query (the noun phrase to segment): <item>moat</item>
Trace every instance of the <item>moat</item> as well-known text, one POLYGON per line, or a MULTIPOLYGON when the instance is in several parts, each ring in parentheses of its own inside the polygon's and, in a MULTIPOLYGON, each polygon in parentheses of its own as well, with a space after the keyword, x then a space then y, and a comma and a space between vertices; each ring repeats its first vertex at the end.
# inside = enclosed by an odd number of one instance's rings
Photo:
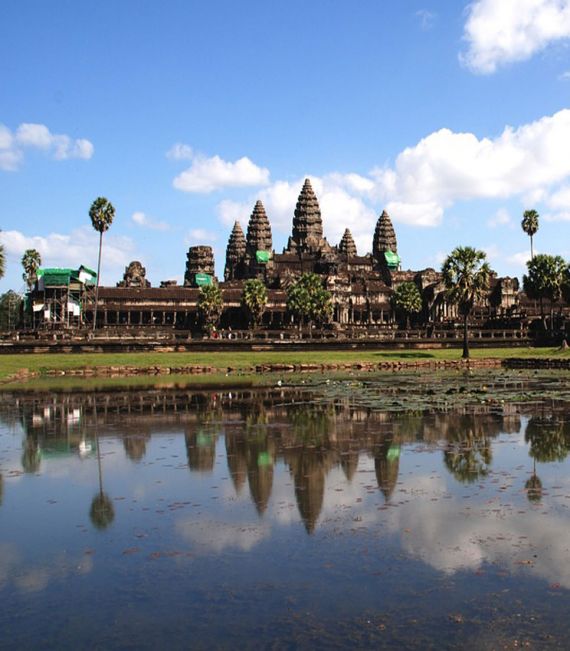
POLYGON ((280 380, 267 387, 199 390, 174 382, 146 387, 59 388, 0 392, 0 592, 4 604, 0 617, 0 647, 13 649, 236 648, 566 648, 570 633, 567 618, 570 585, 568 528, 570 523, 570 376, 567 372, 483 370, 469 373, 385 374, 295 378, 293 387, 280 380))

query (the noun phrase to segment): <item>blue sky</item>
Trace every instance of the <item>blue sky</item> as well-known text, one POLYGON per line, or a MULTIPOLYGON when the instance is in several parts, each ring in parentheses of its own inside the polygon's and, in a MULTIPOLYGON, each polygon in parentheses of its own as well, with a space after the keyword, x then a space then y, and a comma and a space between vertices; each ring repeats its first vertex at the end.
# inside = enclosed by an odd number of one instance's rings
POLYGON ((243 1, 51 1, 3 0, 0 9, 0 228, 8 265, 0 290, 22 289, 20 257, 26 248, 38 248, 46 266, 96 266, 97 236, 90 226, 88 208, 96 196, 106 196, 116 207, 116 219, 104 239, 102 282, 115 285, 130 260, 141 260, 152 283, 183 277, 187 247, 196 244, 214 245, 218 275, 222 276, 226 242, 235 218, 245 227, 257 197, 263 200, 273 228, 275 250, 281 251, 290 233, 294 205, 305 175, 311 178, 321 204, 325 234, 333 245, 350 226, 361 254, 370 251, 375 221, 385 207, 393 218, 404 268, 439 267, 444 256, 458 245, 472 245, 487 251, 492 267, 502 275, 522 275, 529 252, 528 239, 519 228, 523 210, 534 207, 542 215, 534 250, 570 257, 570 0, 476 0, 470 4, 456 1, 366 0, 243 1))

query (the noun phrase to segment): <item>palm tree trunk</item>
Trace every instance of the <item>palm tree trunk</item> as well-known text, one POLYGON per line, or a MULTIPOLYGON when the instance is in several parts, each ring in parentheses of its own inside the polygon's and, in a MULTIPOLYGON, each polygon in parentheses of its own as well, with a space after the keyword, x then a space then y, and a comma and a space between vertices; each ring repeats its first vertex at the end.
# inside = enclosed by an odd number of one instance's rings
POLYGON ((470 354, 469 352, 468 337, 468 316, 466 313, 464 316, 463 339, 463 350, 462 359, 468 359, 470 354))
POLYGON ((530 235, 531 254, 531 261, 534 257, 533 252, 533 237, 534 236, 530 235))
POLYGON ((100 276, 101 257, 102 247, 102 237, 103 233, 101 230, 100 235, 98 261, 97 274, 96 285, 95 304, 93 316, 93 331, 95 331, 96 327, 97 312, 98 306, 98 299, 100 276))

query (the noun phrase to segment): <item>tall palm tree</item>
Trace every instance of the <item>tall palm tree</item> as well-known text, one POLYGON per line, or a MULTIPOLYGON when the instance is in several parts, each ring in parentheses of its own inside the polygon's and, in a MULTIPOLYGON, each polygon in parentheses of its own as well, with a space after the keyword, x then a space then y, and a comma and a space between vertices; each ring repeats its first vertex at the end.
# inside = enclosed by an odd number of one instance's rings
POLYGON ((533 251, 533 237, 536 233, 539 227, 539 215, 537 211, 533 209, 534 210, 526 210, 523 214, 523 218, 521 224, 523 231, 530 237, 531 253, 531 260, 534 256, 533 251))
POLYGON ((22 278, 26 283, 29 291, 31 291, 37 279, 37 271, 42 263, 41 254, 35 249, 27 249, 23 255, 21 261, 24 271, 22 278))
POLYGON ((400 312, 405 316, 406 328, 410 329, 410 318, 412 314, 416 314, 420 312, 422 308, 422 298, 417 286, 414 282, 408 281, 398 286, 395 290, 391 298, 391 302, 393 307, 396 311, 400 312))
POLYGON ((218 324, 223 311, 223 298, 222 291, 216 283, 200 287, 200 293, 198 298, 197 307, 204 329, 210 334, 214 331, 218 324))
POLYGON ((260 325, 264 313, 266 309, 268 298, 267 291, 264 282, 257 278, 247 280, 244 286, 242 297, 242 301, 250 316, 252 324, 254 329, 260 325))
POLYGON ((98 299, 100 276, 101 257, 102 247, 102 237, 104 232, 108 230, 113 221, 115 214, 115 208, 105 197, 97 197, 90 206, 89 215, 93 228, 100 234, 99 245, 97 275, 96 284, 95 307, 93 317, 93 330, 95 330, 98 304, 98 299))
POLYGON ((4 245, 0 243, 0 278, 4 277, 5 271, 5 254, 4 245))
POLYGON ((486 260, 486 254, 482 251, 469 247, 456 247, 444 262, 442 268, 443 280, 447 290, 448 299, 453 303, 457 304, 460 314, 463 318, 463 352, 462 357, 465 359, 469 358, 468 334, 468 319, 475 303, 483 297, 488 290, 490 278, 492 272, 486 260))

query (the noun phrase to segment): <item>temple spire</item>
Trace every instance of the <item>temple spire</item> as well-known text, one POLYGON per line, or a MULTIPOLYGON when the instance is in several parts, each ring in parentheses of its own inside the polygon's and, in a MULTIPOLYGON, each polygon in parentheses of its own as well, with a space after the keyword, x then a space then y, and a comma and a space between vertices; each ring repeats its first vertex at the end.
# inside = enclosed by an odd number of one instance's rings
POLYGON ((346 228, 343 235, 338 247, 339 252, 344 255, 348 257, 353 257, 357 255, 357 251, 355 243, 352 235, 350 229, 346 228))
POLYGON ((255 205, 248 224, 246 242, 246 246, 247 256, 251 259, 255 259, 256 251, 272 251, 272 238, 271 227, 264 207, 262 202, 258 200, 255 205))
POLYGON ((244 260, 246 251, 246 240, 242 229, 240 223, 236 221, 230 235, 226 251, 226 259, 224 275, 224 279, 227 281, 233 280, 239 275, 237 270, 244 260))
POLYGON ((397 254, 397 241, 393 225, 388 213, 384 209, 378 220, 375 230, 373 242, 373 257, 380 262, 383 258, 384 253, 390 251, 395 254, 397 254))
POLYGON ((323 228, 320 208, 312 187, 310 180, 306 178, 297 202, 294 214, 292 235, 292 239, 296 245, 297 251, 302 252, 316 250, 323 239, 323 228))

